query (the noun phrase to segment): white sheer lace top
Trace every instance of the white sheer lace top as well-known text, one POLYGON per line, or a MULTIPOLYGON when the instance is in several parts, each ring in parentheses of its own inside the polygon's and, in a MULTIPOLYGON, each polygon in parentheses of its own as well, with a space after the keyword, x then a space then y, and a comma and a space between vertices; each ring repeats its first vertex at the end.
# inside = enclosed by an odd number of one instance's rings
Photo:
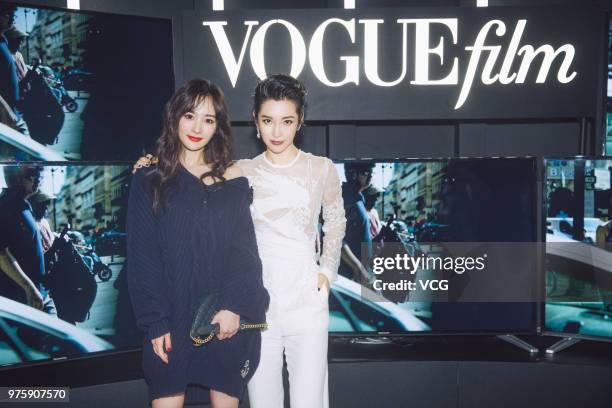
POLYGON ((251 211, 258 241, 272 237, 279 238, 279 242, 289 239, 294 242, 310 246, 314 252, 316 247, 319 263, 319 272, 327 276, 331 283, 336 279, 346 222, 339 177, 335 165, 327 158, 300 151, 295 159, 286 165, 276 165, 270 162, 263 153, 250 160, 241 160, 237 163, 243 171, 254 191, 254 198, 251 211), (322 250, 319 244, 319 219, 322 208, 324 237, 322 250))

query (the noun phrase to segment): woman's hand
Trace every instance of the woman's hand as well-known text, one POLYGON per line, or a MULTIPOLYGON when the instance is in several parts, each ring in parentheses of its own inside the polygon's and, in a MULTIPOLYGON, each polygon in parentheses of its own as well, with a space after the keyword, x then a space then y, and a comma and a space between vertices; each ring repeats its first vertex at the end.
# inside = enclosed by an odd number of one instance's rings
POLYGON ((165 352, 171 352, 172 350, 170 333, 167 333, 159 337, 151 340, 155 354, 165 363, 168 364, 168 356, 165 352))
POLYGON ((322 274, 323 273, 318 273, 318 278, 317 287, 319 291, 323 288, 325 288, 329 294, 330 290, 330 283, 326 275, 322 274))
POLYGON ((221 310, 212 319, 211 323, 218 323, 220 328, 217 337, 219 340, 223 340, 227 338, 230 338, 236 334, 239 329, 240 321, 240 316, 228 310, 221 310))
POLYGON ((157 158, 150 154, 145 155, 147 156, 142 157, 141 156, 133 167, 133 173, 134 173, 140 168, 144 167, 148 167, 152 164, 156 164, 158 160, 157 158))

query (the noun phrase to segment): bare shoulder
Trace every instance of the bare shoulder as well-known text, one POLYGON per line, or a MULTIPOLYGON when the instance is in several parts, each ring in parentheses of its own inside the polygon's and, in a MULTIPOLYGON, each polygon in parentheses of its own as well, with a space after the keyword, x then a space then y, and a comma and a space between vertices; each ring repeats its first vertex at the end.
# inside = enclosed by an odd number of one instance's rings
POLYGON ((229 167, 227 168, 224 174, 225 179, 227 180, 236 179, 234 178, 244 177, 245 175, 241 167, 235 163, 234 163, 229 167))
POLYGON ((243 172, 247 172, 249 168, 253 166, 254 164, 253 159, 240 159, 236 161, 235 160, 233 166, 240 168, 243 172))
POLYGON ((241 174, 245 177, 250 178, 254 176, 256 172, 257 164, 254 159, 242 159, 235 162, 234 166, 242 170, 243 174, 241 174))

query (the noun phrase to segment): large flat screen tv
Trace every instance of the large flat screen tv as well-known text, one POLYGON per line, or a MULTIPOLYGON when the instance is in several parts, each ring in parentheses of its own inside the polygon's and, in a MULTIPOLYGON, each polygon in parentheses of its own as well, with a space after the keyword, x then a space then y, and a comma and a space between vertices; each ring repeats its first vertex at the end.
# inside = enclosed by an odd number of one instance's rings
POLYGON ((612 157, 591 158, 546 159, 545 209, 546 217, 546 275, 545 334, 576 338, 580 337, 612 341, 612 224, 611 216, 612 206, 611 185, 612 157))
POLYGON ((174 88, 172 34, 171 20, 165 19, 57 9, 37 6, 23 7, 0 1, 0 8, 13 16, 13 28, 6 29, 0 45, 0 64, 9 68, 0 70, 0 160, 42 160, 53 161, 61 159, 89 161, 132 160, 144 151, 150 151, 161 130, 162 111, 174 88))
POLYGON ((30 307, 25 292, 10 279, 4 270, 0 270, 0 365, 11 366, 118 351, 140 348, 142 336, 136 329, 126 285, 126 241, 125 224, 131 167, 126 165, 37 164, 30 162, 10 165, 0 163, 0 221, 3 237, 1 243, 40 290, 40 283, 54 303, 44 302, 42 311, 30 307))
POLYGON ((537 250, 537 162, 531 158, 401 160, 379 161, 345 161, 335 163, 343 182, 343 195, 347 221, 347 228, 338 281, 333 285, 330 300, 330 331, 337 336, 382 334, 387 335, 533 333, 537 331, 538 313, 537 303, 539 280, 537 250), (427 264, 412 268, 405 264, 400 268, 389 259, 399 257, 402 262, 405 256, 427 264), (460 263, 466 265, 482 262, 486 267, 482 270, 462 271, 460 263), (394 282, 400 286, 382 286, 394 282), (355 258, 359 258, 361 266, 355 264, 355 258))
MULTIPOLYGON (((503 287, 518 286, 522 294, 536 291, 538 280, 536 262, 530 251, 536 242, 536 161, 528 158, 510 159, 457 159, 360 162, 337 162, 336 166, 342 178, 348 222, 346 246, 352 245, 359 218, 352 211, 350 199, 360 201, 369 218, 376 212, 378 222, 368 223, 366 232, 372 239, 373 254, 380 256, 399 253, 418 258, 450 257, 455 260, 488 255, 487 268, 479 274, 447 272, 449 291, 443 291, 444 301, 424 289, 413 293, 381 290, 343 264, 330 295, 330 332, 335 336, 453 334, 483 334, 534 333, 537 327, 537 306, 529 299, 503 287), (358 179, 368 187, 352 195, 344 173, 351 165, 359 170, 358 179)), ((39 246, 46 276, 44 283, 54 301, 57 317, 50 310, 40 311, 28 306, 25 294, 4 273, 0 273, 0 365, 14 367, 57 359, 100 355, 138 349, 142 344, 142 334, 136 329, 126 285, 126 241, 125 222, 131 164, 25 163, 0 165, 0 187, 25 179, 39 185, 38 193, 24 199, 5 189, 0 196, 0 204, 7 208, 0 213, 0 222, 17 228, 11 235, 17 241, 0 243, 14 250, 17 257, 38 252, 23 243, 39 246), (15 210, 16 205, 21 212, 27 209, 35 220, 22 224, 19 217, 1 217, 15 210), (18 239, 29 228, 39 229, 40 243, 18 239)), ((409 280, 418 281, 441 276, 429 270, 420 270, 409 280)), ((358 259, 364 263, 365 274, 375 277, 371 263, 356 249, 358 259)), ((28 270, 37 269, 31 258, 21 258, 28 270)))
POLYGON ((608 27, 607 34, 608 32, 607 52, 606 87, 605 110, 605 121, 606 121, 603 152, 607 155, 612 155, 612 15, 608 15, 608 27))

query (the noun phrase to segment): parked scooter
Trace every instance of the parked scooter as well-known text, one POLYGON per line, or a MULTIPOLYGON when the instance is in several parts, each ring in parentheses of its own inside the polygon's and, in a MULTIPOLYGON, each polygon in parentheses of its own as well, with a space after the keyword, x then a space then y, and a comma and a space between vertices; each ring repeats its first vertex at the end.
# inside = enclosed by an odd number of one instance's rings
POLYGON ((109 266, 102 262, 100 258, 96 253, 90 245, 87 250, 85 250, 82 256, 91 260, 90 269, 93 275, 97 275, 100 280, 105 282, 110 280, 112 277, 112 270, 109 266))
POLYGON ((73 113, 77 111, 78 107, 76 100, 69 95, 62 83, 61 80, 58 80, 58 84, 56 88, 59 92, 60 96, 60 104, 65 107, 68 112, 73 113))
POLYGON ((78 251, 92 275, 96 276, 97 275, 100 280, 105 282, 111 279, 113 274, 111 268, 101 260, 91 245, 87 245, 81 233, 75 231, 71 231, 67 233, 74 246, 78 251))
POLYGON ((66 108, 68 112, 73 113, 77 111, 78 105, 75 99, 71 97, 65 88, 62 79, 57 77, 55 73, 51 68, 46 66, 41 65, 37 68, 39 68, 43 74, 44 78, 49 86, 54 95, 62 106, 66 108))

